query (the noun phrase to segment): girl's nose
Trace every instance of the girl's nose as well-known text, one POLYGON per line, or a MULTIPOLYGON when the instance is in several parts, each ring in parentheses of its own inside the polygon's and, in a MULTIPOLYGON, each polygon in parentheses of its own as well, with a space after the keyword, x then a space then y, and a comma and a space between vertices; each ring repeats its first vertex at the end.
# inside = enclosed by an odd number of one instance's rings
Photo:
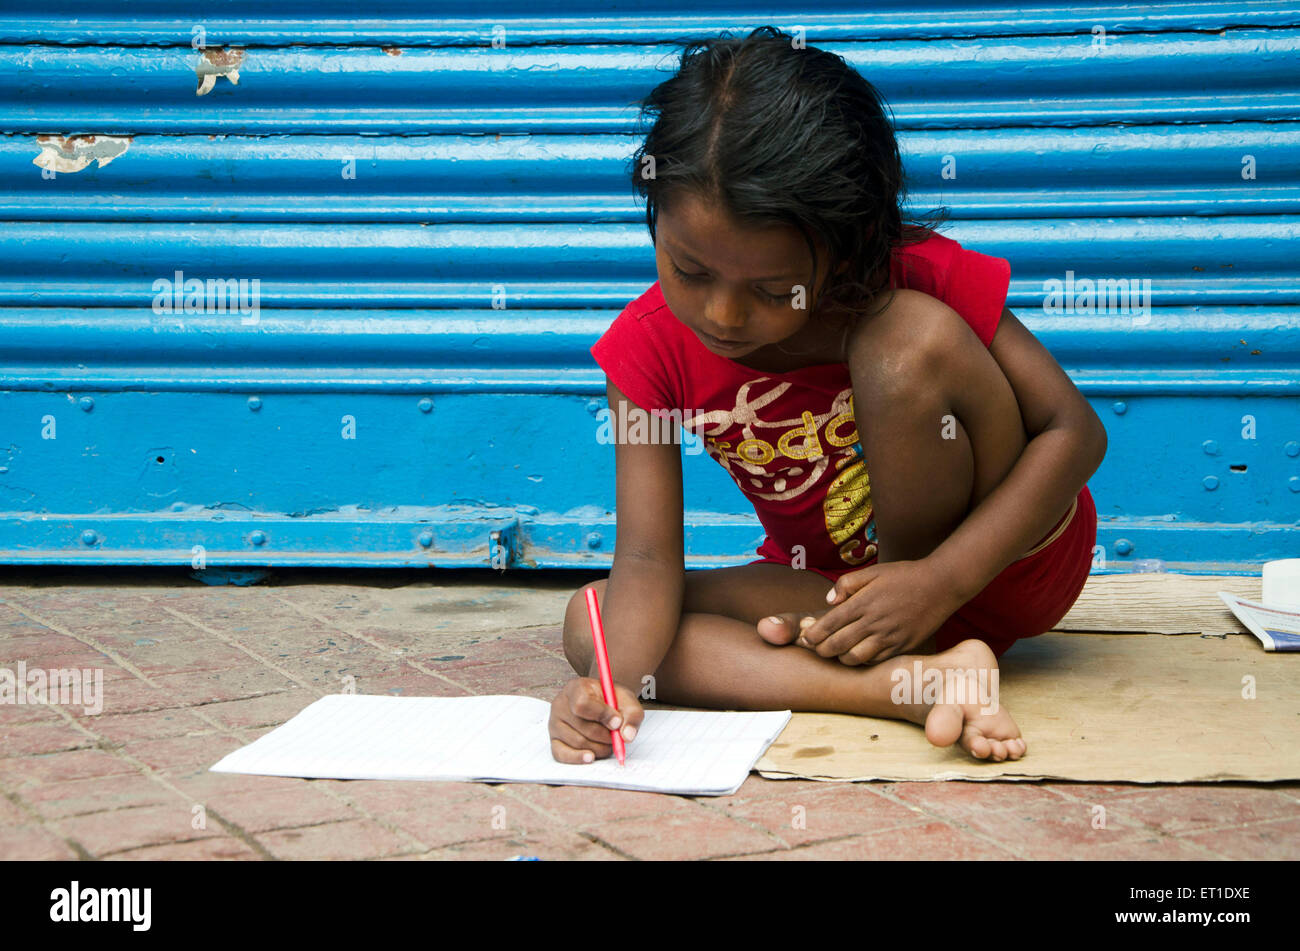
MULTIPOLYGON (((714 336, 727 337, 737 337, 746 324, 746 318, 742 303, 737 297, 723 293, 717 293, 709 297, 705 310, 705 320, 717 331, 714 336)), ((713 333, 713 329, 706 332, 713 333)))

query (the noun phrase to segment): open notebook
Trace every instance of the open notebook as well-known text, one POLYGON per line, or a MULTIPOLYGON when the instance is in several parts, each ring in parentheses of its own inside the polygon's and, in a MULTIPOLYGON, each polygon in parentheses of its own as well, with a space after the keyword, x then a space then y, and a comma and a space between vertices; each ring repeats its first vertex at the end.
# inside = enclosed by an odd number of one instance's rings
POLYGON ((579 765, 557 763, 551 755, 548 725, 550 703, 534 698, 504 695, 452 698, 340 694, 318 699, 283 725, 218 761, 212 771, 311 778, 520 782, 581 785, 693 795, 726 795, 736 791, 757 761, 789 722, 791 711, 747 713, 648 710, 636 737, 628 744, 625 767, 612 758, 579 765))

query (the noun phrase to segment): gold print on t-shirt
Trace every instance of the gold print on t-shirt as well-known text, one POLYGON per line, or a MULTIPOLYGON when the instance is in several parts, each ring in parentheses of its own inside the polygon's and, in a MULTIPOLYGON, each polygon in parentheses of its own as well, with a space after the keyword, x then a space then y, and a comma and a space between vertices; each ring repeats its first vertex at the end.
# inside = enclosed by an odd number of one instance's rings
POLYGON ((837 469, 841 471, 829 487, 823 503, 823 511, 828 535, 840 546, 839 553, 842 560, 851 565, 861 564, 876 554, 877 546, 860 537, 852 537, 871 520, 872 510, 869 478, 865 464, 857 453, 852 457, 847 457, 837 462, 837 469))
POLYGON ((704 439, 706 451, 729 472, 743 492, 752 497, 776 501, 798 497, 816 484, 833 462, 839 464, 858 456, 853 447, 858 437, 852 409, 852 388, 845 388, 836 396, 827 412, 818 414, 802 408, 797 419, 763 420, 758 412, 781 397, 792 385, 787 382, 776 383, 766 376, 743 383, 737 391, 735 404, 730 410, 714 410, 683 418, 683 425, 704 439), (739 439, 724 439, 736 426, 740 427, 739 439), (762 384, 773 384, 765 390, 762 384))
POLYGON ((784 500, 798 497, 820 482, 830 465, 837 474, 827 487, 821 506, 828 537, 836 544, 841 562, 850 565, 862 564, 878 553, 873 537, 870 482, 858 439, 851 386, 835 395, 827 412, 818 414, 800 406, 798 418, 768 421, 758 414, 788 391, 792 384, 763 377, 745 383, 737 390, 735 406, 728 410, 714 410, 683 419, 683 426, 703 437, 707 452, 728 471, 746 496, 768 500, 784 500))

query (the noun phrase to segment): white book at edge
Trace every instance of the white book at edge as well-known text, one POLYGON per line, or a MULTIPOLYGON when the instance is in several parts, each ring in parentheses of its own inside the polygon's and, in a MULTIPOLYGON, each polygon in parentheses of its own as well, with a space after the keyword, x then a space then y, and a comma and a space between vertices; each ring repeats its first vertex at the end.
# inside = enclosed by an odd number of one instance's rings
POLYGON ((727 795, 736 791, 791 718, 790 711, 740 712, 648 710, 637 735, 627 746, 626 766, 612 757, 589 764, 563 764, 553 759, 548 728, 550 702, 527 697, 503 695, 449 698, 340 694, 320 698, 282 725, 220 760, 211 771, 308 778, 517 782, 575 785, 693 795, 727 795))

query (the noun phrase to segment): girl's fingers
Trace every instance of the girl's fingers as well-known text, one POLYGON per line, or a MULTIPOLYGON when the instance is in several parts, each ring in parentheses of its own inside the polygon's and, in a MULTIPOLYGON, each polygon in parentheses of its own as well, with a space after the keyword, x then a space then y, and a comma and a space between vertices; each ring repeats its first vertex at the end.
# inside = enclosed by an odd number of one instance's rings
POLYGON ((615 728, 609 725, 616 721, 621 727, 623 720, 622 714, 606 704, 601 697, 598 683, 593 690, 589 687, 578 696, 571 704, 571 710, 576 717, 584 720, 598 723, 604 725, 606 729, 615 728))
POLYGON ((582 724, 582 726, 594 726, 597 735, 603 730, 604 736, 598 735, 591 736, 572 722, 565 720, 557 720, 551 724, 551 738, 563 741, 565 746, 578 750, 589 750, 598 756, 607 756, 614 752, 614 742, 610 738, 610 732, 598 724, 582 724))
POLYGON ((854 594, 870 583, 879 572, 879 565, 873 565, 841 575, 827 594, 827 602, 833 604, 841 603, 848 597, 854 594))
POLYGON ((857 666, 878 663, 894 653, 889 647, 880 645, 876 638, 865 638, 838 657, 839 661, 848 666, 857 666))
POLYGON ((584 738, 588 744, 594 743, 608 747, 612 750, 612 740, 610 730, 599 722, 583 719, 574 719, 562 722, 577 734, 584 738))
POLYGON ((589 751, 574 749, 553 736, 551 742, 551 748, 553 759, 560 763, 573 764, 582 764, 594 761, 594 755, 589 751))
POLYGON ((815 649, 818 654, 823 657, 835 657, 843 654, 868 637, 873 633, 871 625, 867 622, 862 620, 857 620, 842 628, 821 642, 815 649))

